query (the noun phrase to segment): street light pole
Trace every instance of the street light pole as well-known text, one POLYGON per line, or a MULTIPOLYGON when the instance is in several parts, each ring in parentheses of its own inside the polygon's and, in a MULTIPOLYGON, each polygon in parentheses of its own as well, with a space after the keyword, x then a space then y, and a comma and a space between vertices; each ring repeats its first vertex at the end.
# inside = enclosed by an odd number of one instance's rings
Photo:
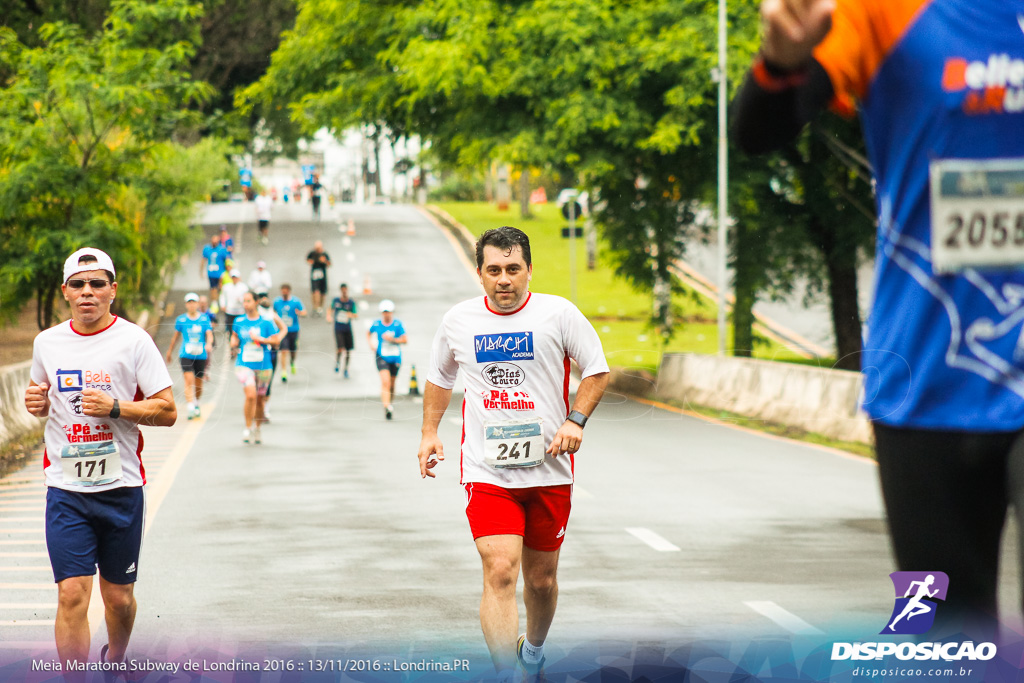
POLYGON ((726 73, 727 59, 726 0, 719 0, 718 8, 718 103, 719 146, 718 153, 718 297, 718 351, 720 356, 726 355, 726 342, 727 328, 726 324, 727 258, 727 226, 728 222, 727 211, 728 164, 727 137, 727 77, 726 73))

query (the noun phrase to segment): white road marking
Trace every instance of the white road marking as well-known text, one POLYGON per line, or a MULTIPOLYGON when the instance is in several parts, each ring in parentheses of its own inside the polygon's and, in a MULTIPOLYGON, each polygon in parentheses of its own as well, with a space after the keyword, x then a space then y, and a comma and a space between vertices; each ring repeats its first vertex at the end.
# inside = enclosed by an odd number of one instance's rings
POLYGON ((678 547, 656 533, 646 528, 636 527, 626 528, 626 531, 656 550, 663 552, 676 552, 682 550, 678 547))
POLYGON ((780 626, 794 634, 803 635, 823 635, 824 632, 814 627, 805 621, 771 601, 745 601, 744 604, 759 613, 765 616, 780 626))
POLYGON ((53 651, 55 647, 53 641, 0 641, 0 650, 15 650, 32 652, 47 651, 53 651))

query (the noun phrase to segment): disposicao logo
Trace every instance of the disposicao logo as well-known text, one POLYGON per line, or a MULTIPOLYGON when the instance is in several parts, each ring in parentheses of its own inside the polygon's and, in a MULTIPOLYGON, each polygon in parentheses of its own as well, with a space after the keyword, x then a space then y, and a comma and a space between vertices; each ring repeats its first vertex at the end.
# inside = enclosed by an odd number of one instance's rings
MULTIPOLYGON (((945 601, 950 580, 944 572, 935 571, 925 572, 898 571, 889 575, 896 591, 893 611, 879 635, 921 635, 931 629, 934 623, 937 610, 941 607, 938 601, 945 601)), ((833 644, 831 660, 879 660, 887 656, 894 656, 900 660, 986 661, 995 657, 998 649, 994 643, 959 642, 838 642, 833 644)))
POLYGON ((899 634, 918 635, 927 632, 933 625, 938 605, 936 600, 945 600, 949 583, 948 576, 943 572, 921 572, 900 571, 889 574, 895 589, 896 597, 892 615, 880 634, 899 634))

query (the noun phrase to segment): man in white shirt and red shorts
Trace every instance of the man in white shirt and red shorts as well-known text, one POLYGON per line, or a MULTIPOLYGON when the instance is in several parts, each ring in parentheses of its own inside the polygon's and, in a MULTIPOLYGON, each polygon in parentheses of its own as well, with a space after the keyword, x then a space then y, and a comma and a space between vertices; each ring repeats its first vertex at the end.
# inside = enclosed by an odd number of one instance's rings
POLYGON ((132 588, 137 577, 145 510, 144 490, 143 441, 138 425, 172 426, 177 418, 170 375, 152 338, 143 329, 109 312, 117 290, 114 266, 109 256, 99 249, 85 248, 75 252, 65 261, 62 292, 71 309, 72 319, 40 333, 34 343, 31 383, 25 394, 25 406, 32 415, 49 417, 45 429, 44 474, 48 492, 45 519, 47 547, 59 593, 54 637, 61 662, 89 660, 90 632, 87 615, 97 565, 109 642, 99 652, 102 662, 123 663, 137 608, 132 588))
POLYGON ((433 342, 431 368, 426 378, 422 438, 418 454, 421 477, 434 477, 433 469, 445 456, 436 430, 451 398, 458 370, 462 369, 465 385, 461 478, 467 497, 467 518, 483 563, 484 587, 480 610, 482 629, 500 680, 514 678, 517 658, 527 674, 538 674, 544 662, 543 648, 557 603, 557 563, 570 512, 575 456, 582 441, 583 427, 604 394, 609 375, 600 340, 592 325, 572 303, 560 297, 529 292, 532 262, 528 236, 516 228, 504 227, 485 232, 476 244, 477 271, 487 295, 456 304, 445 316, 433 342), (523 570, 527 628, 517 641, 518 621, 516 587, 520 566, 523 570), (571 409, 569 402, 570 358, 579 365, 582 379, 571 409))

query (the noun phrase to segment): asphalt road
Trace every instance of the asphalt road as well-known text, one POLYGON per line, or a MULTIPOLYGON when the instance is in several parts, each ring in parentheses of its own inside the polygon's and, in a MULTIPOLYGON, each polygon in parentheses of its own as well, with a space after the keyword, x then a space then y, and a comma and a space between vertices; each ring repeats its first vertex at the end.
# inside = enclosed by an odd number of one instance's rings
MULTIPOLYGON (((167 580, 140 582, 139 595, 158 618, 140 620, 140 632, 156 637, 161 631, 231 633, 244 641, 305 642, 338 639, 349 643, 476 642, 480 565, 465 522, 456 455, 459 436, 458 395, 442 426, 450 457, 436 481, 421 481, 415 462, 421 407, 412 397, 399 398, 394 422, 384 421, 372 359, 360 331, 351 380, 334 375, 331 328, 321 319, 303 321, 297 376, 273 385, 272 419, 260 448, 240 443, 242 391, 229 376, 149 534, 147 562, 172 569, 167 580)), ((573 518, 562 560, 562 601, 556 629, 571 639, 666 633, 675 637, 820 629, 886 611, 890 565, 874 468, 869 462, 721 426, 610 395, 587 429, 587 445, 580 456, 573 518), (680 550, 659 551, 627 529, 646 529, 680 550)), ((244 275, 262 257, 278 283, 288 278, 308 305, 305 252, 319 238, 334 261, 329 283, 371 281, 373 295, 359 295, 362 326, 372 320, 380 297, 392 298, 410 337, 398 393, 406 394, 408 365, 416 363, 423 383, 431 339, 442 314, 454 302, 478 294, 479 288, 440 230, 409 206, 338 210, 339 222, 272 221, 270 246, 258 245, 252 225, 244 227, 239 260, 244 275), (348 238, 338 227, 353 218, 357 236, 348 238)), ((176 283, 176 290, 199 287, 198 268, 187 265, 176 283)))
MULTIPOLYGON (((417 397, 408 395, 410 366, 416 364, 423 386, 433 334, 444 311, 459 300, 480 294, 479 285, 442 230, 408 206, 340 207, 318 224, 307 220, 306 207, 277 207, 268 246, 259 245, 247 206, 221 205, 207 213, 206 236, 225 221, 240 244, 236 253, 243 277, 263 258, 277 283, 289 281, 305 304, 309 303, 307 252, 319 238, 335 263, 328 275, 331 291, 347 280, 360 307, 351 379, 334 373, 332 326, 319 317, 303 319, 296 374, 274 384, 263 445, 242 444, 242 394, 226 358, 222 337, 203 403, 203 419, 145 432, 154 462, 148 499, 150 516, 136 593, 140 604, 132 648, 153 658, 194 655, 229 658, 241 652, 382 653, 407 658, 466 657, 481 676, 489 670, 477 617, 482 572, 463 512, 465 496, 458 484, 459 400, 456 396, 441 428, 449 459, 439 467, 437 480, 420 480, 416 462, 421 407, 417 397), (411 339, 399 380, 395 420, 385 422, 378 396, 378 379, 364 334, 381 298, 392 298, 411 339), (350 217, 357 234, 347 235, 350 217)), ((705 639, 865 637, 878 632, 892 609, 891 563, 874 465, 866 460, 706 421, 610 393, 589 423, 578 462, 573 512, 560 562, 560 604, 549 642, 553 654, 590 642, 688 642, 705 639)), ((0 485, 0 539, 0 645, 41 653, 52 640, 53 591, 39 539, 42 494, 36 463, 0 485)), ((181 294, 206 286, 198 271, 200 243, 178 273, 169 301, 180 311, 181 294)), ((1016 614, 1016 568, 1004 562, 1004 612, 1016 614)), ((156 335, 163 350, 169 339, 169 319, 156 335)), ((172 364, 179 401, 181 372, 172 364)))

